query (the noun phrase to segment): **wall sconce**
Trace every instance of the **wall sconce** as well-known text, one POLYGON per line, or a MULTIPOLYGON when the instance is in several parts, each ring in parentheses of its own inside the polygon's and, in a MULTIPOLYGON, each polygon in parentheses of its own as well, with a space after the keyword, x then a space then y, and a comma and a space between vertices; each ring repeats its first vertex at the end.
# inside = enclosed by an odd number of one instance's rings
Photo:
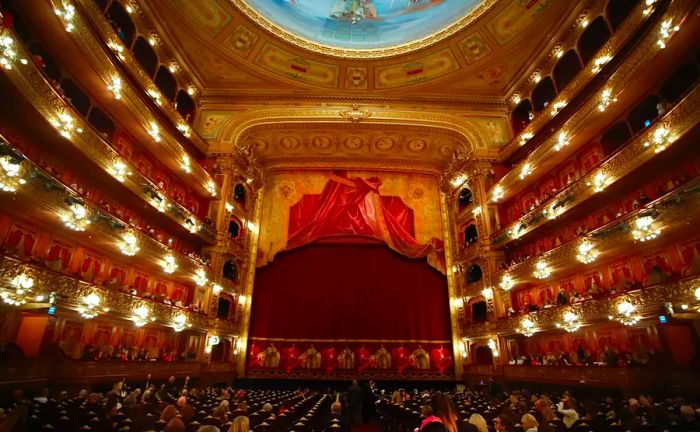
POLYGON ((605 55, 600 57, 595 60, 594 61, 592 68, 592 73, 596 73, 606 64, 610 61, 612 57, 609 55, 605 55))
POLYGON ((182 169, 187 173, 191 173, 191 166, 190 159, 186 154, 183 158, 183 161, 181 165, 182 169))
POLYGON ((14 277, 11 282, 11 286, 15 289, 9 292, 3 291, 0 295, 4 302, 14 306, 20 306, 27 303, 29 301, 32 294, 32 288, 34 285, 34 279, 24 274, 21 274, 14 277))
POLYGON ((211 180, 209 180, 206 186, 207 191, 214 197, 216 196, 216 184, 211 180))
POLYGON ((482 295, 486 298, 484 299, 489 300, 493 299, 493 289, 491 288, 486 288, 482 290, 482 295))
POLYGON ((8 155, 0 157, 0 190, 7 192, 15 192, 20 187, 26 183, 26 180, 23 178, 25 170, 21 160, 19 160, 8 155))
POLYGON ((454 298, 452 299, 451 300, 451 305, 453 309, 458 309, 462 307, 463 307, 463 299, 459 298, 454 298))
POLYGON ((530 78, 533 83, 538 83, 541 81, 542 77, 541 73, 540 71, 536 71, 532 73, 530 78))
POLYGON ((191 96, 195 95, 197 93, 197 89, 195 85, 194 84, 190 84, 187 88, 187 93, 191 96))
POLYGON ((554 147, 554 150, 558 152, 569 144, 569 140, 567 136, 564 132, 560 132, 557 138, 557 141, 554 147))
POLYGON ((205 286, 208 281, 208 280, 205 269, 201 267, 196 270, 194 275, 193 278, 194 281, 197 286, 205 286))
POLYGON ((186 219, 185 222, 185 226, 188 230, 189 232, 194 234, 195 233, 198 231, 199 227, 194 221, 190 219, 186 219))
POLYGON ((510 290, 514 287, 515 283, 511 275, 507 274, 504 274, 499 284, 500 288, 506 291, 510 290))
POLYGON ((63 4, 63 8, 58 8, 54 9, 55 14, 63 20, 65 27, 66 32, 72 32, 75 27, 73 23, 73 20, 75 16, 75 7, 72 5, 64 3, 63 4))
POLYGON ((220 343, 220 339, 218 336, 214 335, 209 337, 205 348, 205 352, 208 354, 211 353, 213 346, 217 345, 220 343))
POLYGON ((460 341, 460 350, 464 359, 468 358, 468 347, 466 339, 462 339, 464 340, 460 341))
POLYGON ((114 77, 111 82, 107 87, 113 94, 115 98, 117 100, 121 99, 122 95, 122 82, 120 78, 118 77, 114 77))
POLYGON ((543 212, 547 217, 548 219, 553 220, 565 212, 565 209, 563 205, 560 205, 556 202, 549 204, 548 208, 543 211, 543 212))
POLYGON ((512 104, 516 105, 520 103, 521 102, 521 98, 520 93, 517 92, 513 94, 510 99, 512 103, 512 104))
POLYGON ((672 37, 674 33, 678 32, 680 30, 680 26, 677 25, 673 26, 672 19, 668 19, 663 22, 659 31, 659 37, 657 41, 657 45, 658 45, 660 49, 664 49, 668 40, 672 37))
POLYGON ((560 101, 555 103, 554 103, 551 108, 551 113, 552 115, 556 115, 559 111, 565 107, 566 107, 567 103, 566 101, 560 101))
POLYGON ((544 279, 548 278, 551 274, 551 271, 544 261, 538 261, 536 264, 536 268, 533 274, 537 279, 544 279))
POLYGON ((526 133, 522 133, 521 138, 520 136, 519 142, 521 146, 526 144, 534 135, 533 133, 529 132, 524 132, 526 133))
POLYGON ((164 272, 170 274, 174 273, 175 271, 178 267, 178 265, 174 256, 172 255, 166 255, 161 263, 164 272))
POLYGON ((127 165, 121 160, 116 160, 112 165, 109 171, 119 182, 123 183, 126 179, 126 178, 132 174, 127 165))
POLYGON ((238 299, 239 305, 244 306, 247 300, 247 297, 245 295, 241 294, 238 299))
POLYGON ((528 163, 524 163, 521 169, 521 171, 519 177, 522 181, 524 179, 532 173, 532 168, 530 164, 528 163))
POLYGON ((572 311, 568 311, 563 314, 562 320, 560 323, 556 323, 557 328, 561 328, 570 333, 575 332, 581 327, 581 323, 579 321, 579 317, 572 311))
POLYGON ((634 229, 632 230, 632 234, 635 241, 639 241, 643 242, 652 240, 656 238, 662 230, 654 227, 654 218, 648 215, 646 216, 641 216, 636 219, 634 223, 634 229))
POLYGON ((498 358, 500 354, 498 349, 497 342, 493 339, 489 339, 487 343, 487 346, 491 349, 493 356, 493 357, 498 358))
MULTIPOLYGON (((98 309, 101 302, 101 298, 95 293, 91 293, 84 297, 83 297, 81 301, 82 305, 78 307, 78 311, 83 318, 88 319, 93 318, 98 315, 100 311, 98 309)), ((107 312, 110 310, 107 308, 103 308, 102 311, 107 312)))
POLYGON ((217 284, 213 284, 212 287, 212 291, 214 295, 218 295, 219 294, 223 291, 223 287, 221 285, 217 284))
POLYGON ((191 135, 191 130, 189 126, 185 123, 180 123, 177 125, 177 129, 187 138, 189 138, 191 135))
POLYGON ((655 3, 658 1, 656 0, 645 0, 645 8, 643 11, 643 15, 648 15, 653 11, 655 3))
POLYGON ((611 179, 601 171, 598 171, 591 182, 587 182, 587 185, 593 187, 593 191, 596 193, 603 191, 608 185, 612 183, 611 179))
POLYGON ((623 324, 627 326, 632 326, 636 324, 641 320, 641 316, 635 314, 636 308, 633 304, 626 300, 624 300, 616 305, 617 314, 608 316, 610 320, 616 320, 623 324))
POLYGON ((184 313, 180 313, 173 318, 172 323, 171 325, 175 332, 180 332, 186 328, 188 328, 192 327, 192 324, 187 322, 187 317, 184 313))
POLYGON ((148 307, 143 304, 134 310, 134 314, 132 315, 131 319, 137 327, 141 327, 149 322, 153 322, 157 319, 154 317, 149 317, 150 311, 148 307))
POLYGON ((151 97, 158 106, 162 105, 162 99, 160 94, 158 90, 150 89, 146 91, 147 95, 151 97))
POLYGON ((160 130, 157 124, 153 123, 151 123, 150 129, 147 133, 155 140, 153 141, 159 142, 161 141, 160 130))
POLYGON ((128 232, 123 235, 122 240, 119 246, 122 253, 127 256, 134 256, 140 249, 137 238, 132 232, 128 232))
POLYGON ((234 208, 233 205, 228 202, 225 202, 225 208, 226 212, 230 213, 232 212, 234 208))
POLYGON ((465 183, 468 179, 468 176, 467 176, 463 174, 459 174, 454 178, 450 182, 453 187, 458 187, 465 183))
POLYGON ((497 202, 504 197, 504 191, 503 189, 500 185, 496 185, 492 193, 492 201, 497 202))
POLYGON ((536 330, 534 322, 529 318, 525 317, 522 321, 521 319, 521 324, 517 331, 523 335, 527 337, 530 337, 536 333, 536 330))
MULTIPOLYGON (((7 70, 12 70, 12 63, 16 60, 17 56, 17 52, 13 49, 14 40, 9 36, 0 37, 0 66, 7 70)), ((24 65, 28 64, 28 62, 25 58, 20 59, 20 63, 24 65)))
POLYGON ((662 126, 659 126, 654 132, 652 136, 651 142, 647 140, 644 144, 645 147, 649 147, 653 145, 655 154, 664 150, 671 144, 675 141, 676 137, 671 135, 669 130, 662 126))
POLYGON ((476 206, 472 211, 473 216, 476 217, 482 214, 482 207, 480 206, 476 206))
POLYGON ((598 255, 598 251, 595 250, 593 244, 586 240, 578 246, 577 260, 585 264, 589 264, 595 261, 598 255))
POLYGON ((71 115, 66 112, 61 112, 55 118, 50 121, 52 125, 56 128, 63 137, 70 139, 73 133, 73 132, 82 133, 84 129, 77 127, 75 120, 71 115))
POLYGON ((600 98, 600 102, 598 106, 598 110, 603 113, 611 103, 617 102, 617 98, 612 97, 612 91, 609 89, 605 89, 601 94, 600 98))
POLYGON ((78 202, 73 202, 69 207, 69 211, 65 212, 60 216, 65 226, 75 231, 84 231, 91 222, 89 218, 89 213, 87 207, 78 202))

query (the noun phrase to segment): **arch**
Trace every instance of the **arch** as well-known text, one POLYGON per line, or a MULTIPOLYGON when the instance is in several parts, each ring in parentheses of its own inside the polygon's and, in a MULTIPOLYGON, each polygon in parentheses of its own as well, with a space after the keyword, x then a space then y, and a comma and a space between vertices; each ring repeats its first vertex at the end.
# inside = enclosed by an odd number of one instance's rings
POLYGON ((463 207, 468 205, 472 203, 473 201, 473 195, 471 190, 467 187, 464 187, 460 192, 458 198, 458 203, 459 207, 463 207))
POLYGON ((234 215, 229 218, 228 230, 227 231, 230 239, 235 239, 239 238, 242 229, 242 225, 240 221, 234 215))
POLYGON ((483 272, 481 268, 478 264, 472 264, 468 269, 466 273, 466 280, 467 284, 472 284, 481 281, 483 276, 483 272))
POLYGON ((233 298, 229 295, 225 293, 220 293, 218 297, 216 316, 221 319, 229 319, 231 315, 232 309, 234 304, 233 298))
POLYGON ((154 82, 159 89, 167 99, 172 101, 175 98, 177 90, 177 83, 175 79, 172 74, 165 66, 161 65, 158 69, 154 82))
POLYGON ((534 117, 532 104, 529 99, 525 99, 518 104, 511 113, 511 124, 513 129, 513 133, 516 135, 520 134, 527 126, 531 122, 534 117))
POLYGON ((604 44, 607 42, 611 35, 610 29, 608 27, 607 23, 603 17, 598 17, 587 27, 581 35, 577 44, 578 49, 583 63, 586 64, 591 60, 604 44))
POLYGON ((574 49, 570 50, 559 60, 554 69, 553 74, 556 86, 560 91, 566 87, 574 78, 582 68, 578 55, 574 49))
POLYGON ((118 36, 128 48, 132 44, 135 33, 135 26, 130 16, 124 9, 119 2, 113 1, 106 14, 108 20, 114 29, 118 36))
POLYGON ((177 96, 175 102, 175 106, 177 110, 180 114, 188 123, 192 122, 194 118, 195 108, 195 103, 186 91, 182 89, 178 91, 177 96))
POLYGON ((158 56, 144 37, 139 37, 136 41, 133 47, 132 52, 135 58, 141 66, 152 79, 155 74, 158 63, 158 56))
POLYGON ((247 196, 247 193, 245 188, 242 183, 238 183, 234 188, 234 190, 233 197, 235 201, 239 203, 245 208, 247 196))
POLYGON ((485 345, 481 345, 475 348, 474 357, 476 363, 482 365, 493 365, 493 356, 492 349, 485 345))
POLYGON ((617 29, 641 0, 615 0, 613 1, 609 1, 606 10, 606 15, 613 29, 617 29))
POLYGON ((552 100, 556 98, 557 93, 552 78, 549 75, 539 82, 532 92, 532 105, 535 111, 539 112, 546 108, 552 100))
POLYGON ((233 260, 227 260, 224 264, 222 271, 222 276, 225 278, 235 282, 238 280, 238 268, 233 260))

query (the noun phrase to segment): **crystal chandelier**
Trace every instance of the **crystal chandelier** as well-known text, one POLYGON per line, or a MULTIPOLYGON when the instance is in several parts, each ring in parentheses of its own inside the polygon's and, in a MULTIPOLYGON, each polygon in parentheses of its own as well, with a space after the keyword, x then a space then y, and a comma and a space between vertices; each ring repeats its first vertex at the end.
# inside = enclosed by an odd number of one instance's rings
POLYGON ((198 268, 195 272, 195 276, 194 274, 193 278, 194 281, 197 286, 204 286, 208 281, 208 280, 205 269, 201 268, 198 268))
POLYGON ((87 208, 82 204, 78 202, 74 202, 69 206, 69 211, 64 213, 61 218, 65 226, 75 231, 84 231, 91 222, 89 218, 89 214, 87 208))
POLYGON ((66 112, 61 112, 57 117, 51 120, 51 124, 57 129, 62 136, 69 139, 72 135, 74 131, 78 133, 82 133, 83 129, 77 126, 75 120, 71 115, 66 112))
POLYGON ((532 172, 532 168, 530 164, 526 162, 526 163, 523 164, 519 177, 522 180, 529 176, 532 172))
MULTIPOLYGON (((81 303, 77 310, 83 318, 88 319, 94 318, 96 316, 100 313, 99 306, 101 302, 101 298, 95 293, 92 293, 82 298, 81 303)), ((107 312, 110 310, 107 308, 103 308, 102 311, 107 312)))
POLYGON ((599 171, 590 182, 587 182, 587 185, 593 187, 594 192, 600 192, 604 190, 611 182, 610 180, 603 172, 599 171))
POLYGON ((207 190, 213 198, 214 197, 216 196, 216 185, 212 180, 208 181, 206 187, 207 190))
POLYGON ((161 265, 165 273, 171 274, 172 273, 178 268, 178 266, 173 255, 167 255, 162 262, 161 265))
POLYGON ((609 89, 605 89, 601 94, 598 109, 600 112, 604 112, 611 103, 617 102, 617 98, 613 97, 612 95, 612 91, 609 89))
POLYGON ((557 327, 563 329, 568 332, 575 332, 581 327, 581 323, 579 321, 579 317, 572 311, 568 311, 563 314, 562 322, 556 324, 557 327))
POLYGON ((121 99, 122 95, 122 82, 120 78, 115 76, 112 80, 111 84, 109 84, 107 88, 112 92, 114 96, 117 100, 121 99))
POLYGON ((610 315, 609 318, 611 320, 616 320, 623 324, 627 326, 632 326, 636 324, 641 320, 641 316, 635 314, 636 308, 633 304, 626 300, 619 302, 616 308, 617 310, 617 316, 610 315))
POLYGON ((517 330, 518 332, 527 337, 530 337, 536 333, 536 330, 534 322, 528 318, 524 318, 521 322, 521 326, 517 330))
POLYGON ((634 223, 634 228, 632 231, 633 238, 637 241, 643 242, 655 239, 660 233, 662 229, 654 228, 654 218, 648 215, 646 216, 641 216, 636 219, 634 223))
POLYGON ((173 318, 172 323, 172 328, 173 328, 175 332, 180 332, 186 328, 192 327, 192 324, 187 322, 187 318, 185 314, 181 313, 180 313, 173 318))
POLYGON ((64 22, 65 26, 65 30, 68 32, 72 32, 75 27, 73 23, 73 20, 75 16, 75 6, 65 3, 64 3, 62 8, 57 8, 54 10, 55 14, 61 18, 64 22))
POLYGON ((666 127, 661 126, 656 129, 652 135, 651 141, 647 141, 643 144, 646 147, 654 146, 654 152, 658 153, 664 150, 671 144, 676 140, 676 137, 671 135, 670 131, 666 127))
POLYGON ((536 264, 536 268, 533 274, 537 279, 544 279, 548 278, 551 274, 551 271, 544 261, 538 261, 536 264))
MULTIPOLYGON (((10 36, 0 37, 0 66, 7 70, 12 70, 12 62, 16 60, 17 54, 13 47, 13 40, 10 36)), ((23 58, 19 60, 24 66, 29 62, 23 58)))
POLYGON ((492 195, 492 200, 493 202, 497 202, 504 197, 504 192, 503 188, 499 185, 496 185, 494 189, 492 195))
POLYGON ((670 39, 672 35, 680 30, 680 27, 677 25, 674 26, 671 19, 667 19, 667 20, 663 22, 659 31, 659 38, 657 41, 657 45, 663 50, 666 46, 666 42, 670 39))
POLYGON ((10 283, 14 290, 3 291, 0 295, 5 303, 7 303, 13 306, 19 306, 27 303, 31 299, 32 293, 32 288, 34 284, 34 279, 24 274, 21 274, 14 277, 10 283))
POLYGON ((557 137, 557 141, 554 147, 554 150, 558 152, 559 151, 561 150, 569 144, 569 140, 565 133, 561 132, 557 137))
POLYGON ((108 171, 120 182, 123 183, 127 177, 131 175, 127 165, 121 160, 117 160, 108 171))
POLYGON ((122 241, 120 245, 120 249, 123 254, 129 256, 134 256, 140 249, 137 237, 133 233, 129 232, 122 237, 122 241))
POLYGON ((24 168, 21 161, 17 161, 14 157, 8 155, 0 157, 0 190, 7 192, 15 192, 20 186, 25 184, 27 182, 23 177, 24 168))
POLYGON ((578 248, 577 260, 585 264, 589 264, 596 260, 598 253, 594 248, 593 244, 589 241, 585 241, 579 245, 578 248))
POLYGON ((496 341, 493 339, 489 339, 488 343, 487 341, 487 346, 491 349, 493 357, 499 357, 499 353, 500 355, 496 341))
POLYGON ((147 306, 141 305, 133 311, 134 313, 131 318, 131 319, 137 327, 141 327, 148 323, 156 320, 156 317, 150 317, 150 311, 147 306))
POLYGON ((509 274, 505 274, 504 276, 503 274, 501 281, 499 285, 503 290, 508 291, 513 288, 514 284, 515 286, 515 282, 513 279, 509 274))

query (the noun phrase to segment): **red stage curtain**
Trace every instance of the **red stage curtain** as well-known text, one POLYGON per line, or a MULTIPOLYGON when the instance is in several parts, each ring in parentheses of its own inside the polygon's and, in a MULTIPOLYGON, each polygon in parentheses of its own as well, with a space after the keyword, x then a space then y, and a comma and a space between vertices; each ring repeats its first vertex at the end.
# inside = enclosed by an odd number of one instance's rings
POLYGON ((392 249, 410 258, 427 257, 430 264, 442 272, 445 271, 443 241, 434 238, 425 244, 421 244, 416 240, 414 231, 413 212, 399 197, 381 197, 379 191, 381 180, 376 177, 365 179, 357 177, 348 179, 342 172, 332 175, 320 195, 304 195, 300 201, 290 208, 289 229, 287 249, 293 249, 310 243, 321 238, 333 236, 354 236, 371 238, 383 241, 392 249))
POLYGON ((253 297, 250 333, 253 338, 311 339, 431 340, 442 341, 451 339, 447 283, 445 277, 427 265, 424 259, 410 259, 394 253, 383 245, 329 245, 316 244, 279 254, 274 263, 257 270, 253 297))

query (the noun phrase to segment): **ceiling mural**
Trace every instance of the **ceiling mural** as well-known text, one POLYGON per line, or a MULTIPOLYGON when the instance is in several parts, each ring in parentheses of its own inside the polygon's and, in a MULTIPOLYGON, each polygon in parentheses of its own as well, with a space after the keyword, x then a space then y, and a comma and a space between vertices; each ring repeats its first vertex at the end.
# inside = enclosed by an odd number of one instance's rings
POLYGON ((427 37, 444 29, 472 12, 481 4, 483 0, 246 0, 250 7, 278 27, 301 38, 326 46, 348 49, 372 49, 385 48, 404 44, 427 37))

